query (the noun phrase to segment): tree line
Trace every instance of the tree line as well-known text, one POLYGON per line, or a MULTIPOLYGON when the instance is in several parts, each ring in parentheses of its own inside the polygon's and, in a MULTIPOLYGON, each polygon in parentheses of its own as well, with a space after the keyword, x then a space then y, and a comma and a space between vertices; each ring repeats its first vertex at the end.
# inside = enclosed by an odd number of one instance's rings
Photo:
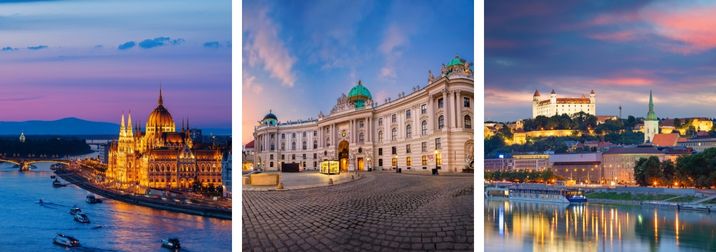
POLYGON ((680 187, 685 187, 708 188, 716 186, 716 148, 708 148, 704 152, 678 157, 675 163, 670 160, 661 161, 655 156, 639 159, 635 165, 634 170, 634 176, 637 183, 641 186, 657 186, 680 187))
POLYGON ((485 171, 485 179, 488 180, 498 181, 503 180, 522 183, 543 183, 548 182, 552 180, 561 180, 562 178, 557 176, 551 170, 547 169, 543 171, 529 171, 525 170, 509 171, 485 171))

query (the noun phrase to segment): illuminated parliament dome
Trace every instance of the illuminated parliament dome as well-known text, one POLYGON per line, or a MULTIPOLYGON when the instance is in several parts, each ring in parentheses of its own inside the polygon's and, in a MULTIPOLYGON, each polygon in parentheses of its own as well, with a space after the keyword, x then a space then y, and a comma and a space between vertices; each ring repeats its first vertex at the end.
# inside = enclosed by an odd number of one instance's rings
POLYGON ((174 121, 171 115, 167 109, 163 105, 163 100, 161 88, 160 89, 158 103, 157 107, 150 113, 148 120, 146 124, 146 131, 150 134, 154 133, 169 132, 176 132, 176 126, 174 121))

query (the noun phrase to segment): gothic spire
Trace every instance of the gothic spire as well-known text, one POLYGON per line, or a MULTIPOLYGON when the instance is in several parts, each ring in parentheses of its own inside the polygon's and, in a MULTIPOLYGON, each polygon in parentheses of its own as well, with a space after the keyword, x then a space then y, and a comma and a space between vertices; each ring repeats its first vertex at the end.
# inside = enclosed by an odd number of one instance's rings
POLYGON ((160 82, 159 96, 158 101, 158 105, 161 105, 159 106, 163 105, 162 89, 162 86, 160 82))

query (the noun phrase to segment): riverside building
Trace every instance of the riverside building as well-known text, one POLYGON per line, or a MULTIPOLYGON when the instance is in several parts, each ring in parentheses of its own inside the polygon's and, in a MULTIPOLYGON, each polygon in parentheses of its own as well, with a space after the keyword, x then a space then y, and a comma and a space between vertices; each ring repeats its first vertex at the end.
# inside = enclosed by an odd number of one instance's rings
POLYGON ((222 152, 218 149, 209 146, 194 142, 191 137, 188 122, 183 123, 181 131, 177 132, 176 125, 169 111, 164 107, 162 94, 160 89, 157 107, 150 114, 143 133, 138 125, 133 125, 131 114, 128 115, 128 120, 126 124, 124 114, 122 114, 118 141, 112 142, 109 148, 108 167, 104 177, 117 188, 130 188, 139 191, 150 188, 188 190, 196 186, 209 187, 222 187, 222 152))
POLYGON ((255 153, 254 162, 258 168, 267 171, 277 171, 286 166, 297 167, 301 170, 318 170, 321 161, 334 160, 339 161, 340 171, 348 171, 376 169, 394 169, 426 171, 436 168, 444 172, 459 172, 473 165, 474 89, 473 73, 471 64, 456 56, 448 65, 442 65, 440 77, 429 73, 427 86, 414 89, 412 93, 399 95, 399 99, 389 100, 378 106, 367 86, 360 81, 347 94, 341 94, 329 115, 319 113, 316 119, 291 122, 280 122, 274 113, 269 112, 254 129, 255 153))

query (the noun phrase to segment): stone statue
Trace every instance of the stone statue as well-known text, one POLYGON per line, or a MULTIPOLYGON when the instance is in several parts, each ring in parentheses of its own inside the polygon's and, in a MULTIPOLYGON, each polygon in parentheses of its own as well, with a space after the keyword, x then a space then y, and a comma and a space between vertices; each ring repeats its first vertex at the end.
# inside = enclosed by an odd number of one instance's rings
POLYGON ((431 71, 432 70, 427 71, 429 72, 428 80, 428 84, 433 82, 435 78, 431 71))
POLYGON ((447 74, 448 69, 447 68, 445 64, 442 64, 441 69, 441 74, 442 76, 446 76, 447 74))

